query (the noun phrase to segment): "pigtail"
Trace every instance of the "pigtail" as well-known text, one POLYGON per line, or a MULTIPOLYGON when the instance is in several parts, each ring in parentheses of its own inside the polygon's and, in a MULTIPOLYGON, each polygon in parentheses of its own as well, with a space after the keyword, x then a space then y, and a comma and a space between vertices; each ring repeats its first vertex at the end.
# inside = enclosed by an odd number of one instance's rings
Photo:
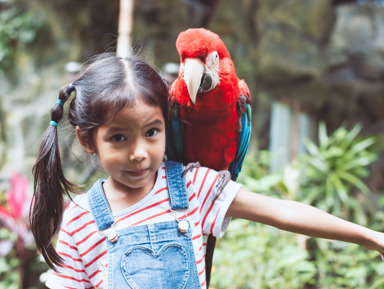
POLYGON ((54 248, 52 242, 54 238, 58 233, 60 229, 64 207, 64 194, 69 195, 69 191, 75 192, 78 188, 66 179, 63 172, 60 155, 57 130, 57 126, 63 117, 63 106, 70 96, 74 88, 72 84, 63 87, 60 91, 59 98, 51 111, 51 121, 42 138, 37 160, 33 168, 34 180, 34 186, 33 201, 31 205, 30 216, 31 229, 38 249, 42 254, 49 267, 55 270, 54 265, 60 265, 62 259, 58 254, 54 248))

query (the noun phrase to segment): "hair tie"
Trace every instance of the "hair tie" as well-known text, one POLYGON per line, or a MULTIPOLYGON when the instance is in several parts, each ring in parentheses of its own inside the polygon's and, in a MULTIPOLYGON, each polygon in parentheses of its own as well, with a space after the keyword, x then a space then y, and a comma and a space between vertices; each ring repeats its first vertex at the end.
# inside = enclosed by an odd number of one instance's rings
POLYGON ((57 128, 58 124, 58 123, 52 120, 50 121, 50 125, 56 126, 57 128))
POLYGON ((63 101, 59 99, 57 99, 56 103, 59 105, 63 105, 63 101))

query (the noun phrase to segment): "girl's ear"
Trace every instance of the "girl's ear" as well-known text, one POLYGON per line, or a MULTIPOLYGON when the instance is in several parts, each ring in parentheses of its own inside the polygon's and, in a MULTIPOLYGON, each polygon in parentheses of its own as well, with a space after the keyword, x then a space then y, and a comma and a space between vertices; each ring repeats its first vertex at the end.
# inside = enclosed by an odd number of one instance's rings
POLYGON ((84 137, 84 136, 81 132, 81 130, 79 126, 77 126, 76 129, 76 133, 80 144, 86 153, 91 154, 95 154, 96 152, 94 148, 89 144, 89 140, 87 141, 84 137))

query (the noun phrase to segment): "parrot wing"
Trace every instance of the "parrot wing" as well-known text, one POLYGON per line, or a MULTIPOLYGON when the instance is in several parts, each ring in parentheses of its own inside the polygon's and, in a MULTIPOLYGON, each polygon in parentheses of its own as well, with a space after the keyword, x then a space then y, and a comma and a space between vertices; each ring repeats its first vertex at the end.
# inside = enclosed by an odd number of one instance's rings
POLYGON ((174 96, 174 85, 172 85, 170 89, 169 97, 168 102, 169 104, 168 119, 166 137, 166 155, 168 160, 178 161, 179 162, 183 162, 183 124, 180 115, 180 104, 176 100, 174 96))
POLYGON ((239 83, 240 92, 240 96, 237 103, 237 108, 240 116, 239 133, 237 152, 235 159, 231 163, 228 170, 231 174, 231 179, 235 181, 240 173, 245 157, 249 147, 250 142, 251 128, 251 120, 252 114, 251 107, 252 103, 251 99, 250 92, 247 85, 244 80, 240 80, 239 83))

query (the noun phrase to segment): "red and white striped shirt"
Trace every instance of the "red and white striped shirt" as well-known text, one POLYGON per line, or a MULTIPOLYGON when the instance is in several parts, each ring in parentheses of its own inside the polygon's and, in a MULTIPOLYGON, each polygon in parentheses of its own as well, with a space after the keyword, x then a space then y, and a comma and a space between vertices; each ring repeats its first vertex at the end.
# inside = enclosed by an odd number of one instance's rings
MULTIPOLYGON (((63 259, 63 266, 58 268, 59 273, 51 271, 46 285, 50 288, 61 289, 78 288, 107 288, 108 256, 105 235, 98 232, 96 225, 89 208, 86 193, 76 197, 71 205, 66 209, 58 239, 56 250, 63 259)), ((240 184, 230 181, 220 193, 217 189, 219 175, 216 171, 201 167, 193 169, 186 174, 187 189, 190 205, 187 215, 192 228, 192 239, 201 288, 206 288, 205 265, 206 239, 209 233, 221 238, 227 228, 230 218, 225 216, 230 205, 241 186, 240 184)), ((151 192, 137 203, 126 209, 113 213, 115 220, 115 229, 118 230, 126 227, 175 220, 174 212, 171 212, 164 163, 159 169, 155 185, 151 192)))

